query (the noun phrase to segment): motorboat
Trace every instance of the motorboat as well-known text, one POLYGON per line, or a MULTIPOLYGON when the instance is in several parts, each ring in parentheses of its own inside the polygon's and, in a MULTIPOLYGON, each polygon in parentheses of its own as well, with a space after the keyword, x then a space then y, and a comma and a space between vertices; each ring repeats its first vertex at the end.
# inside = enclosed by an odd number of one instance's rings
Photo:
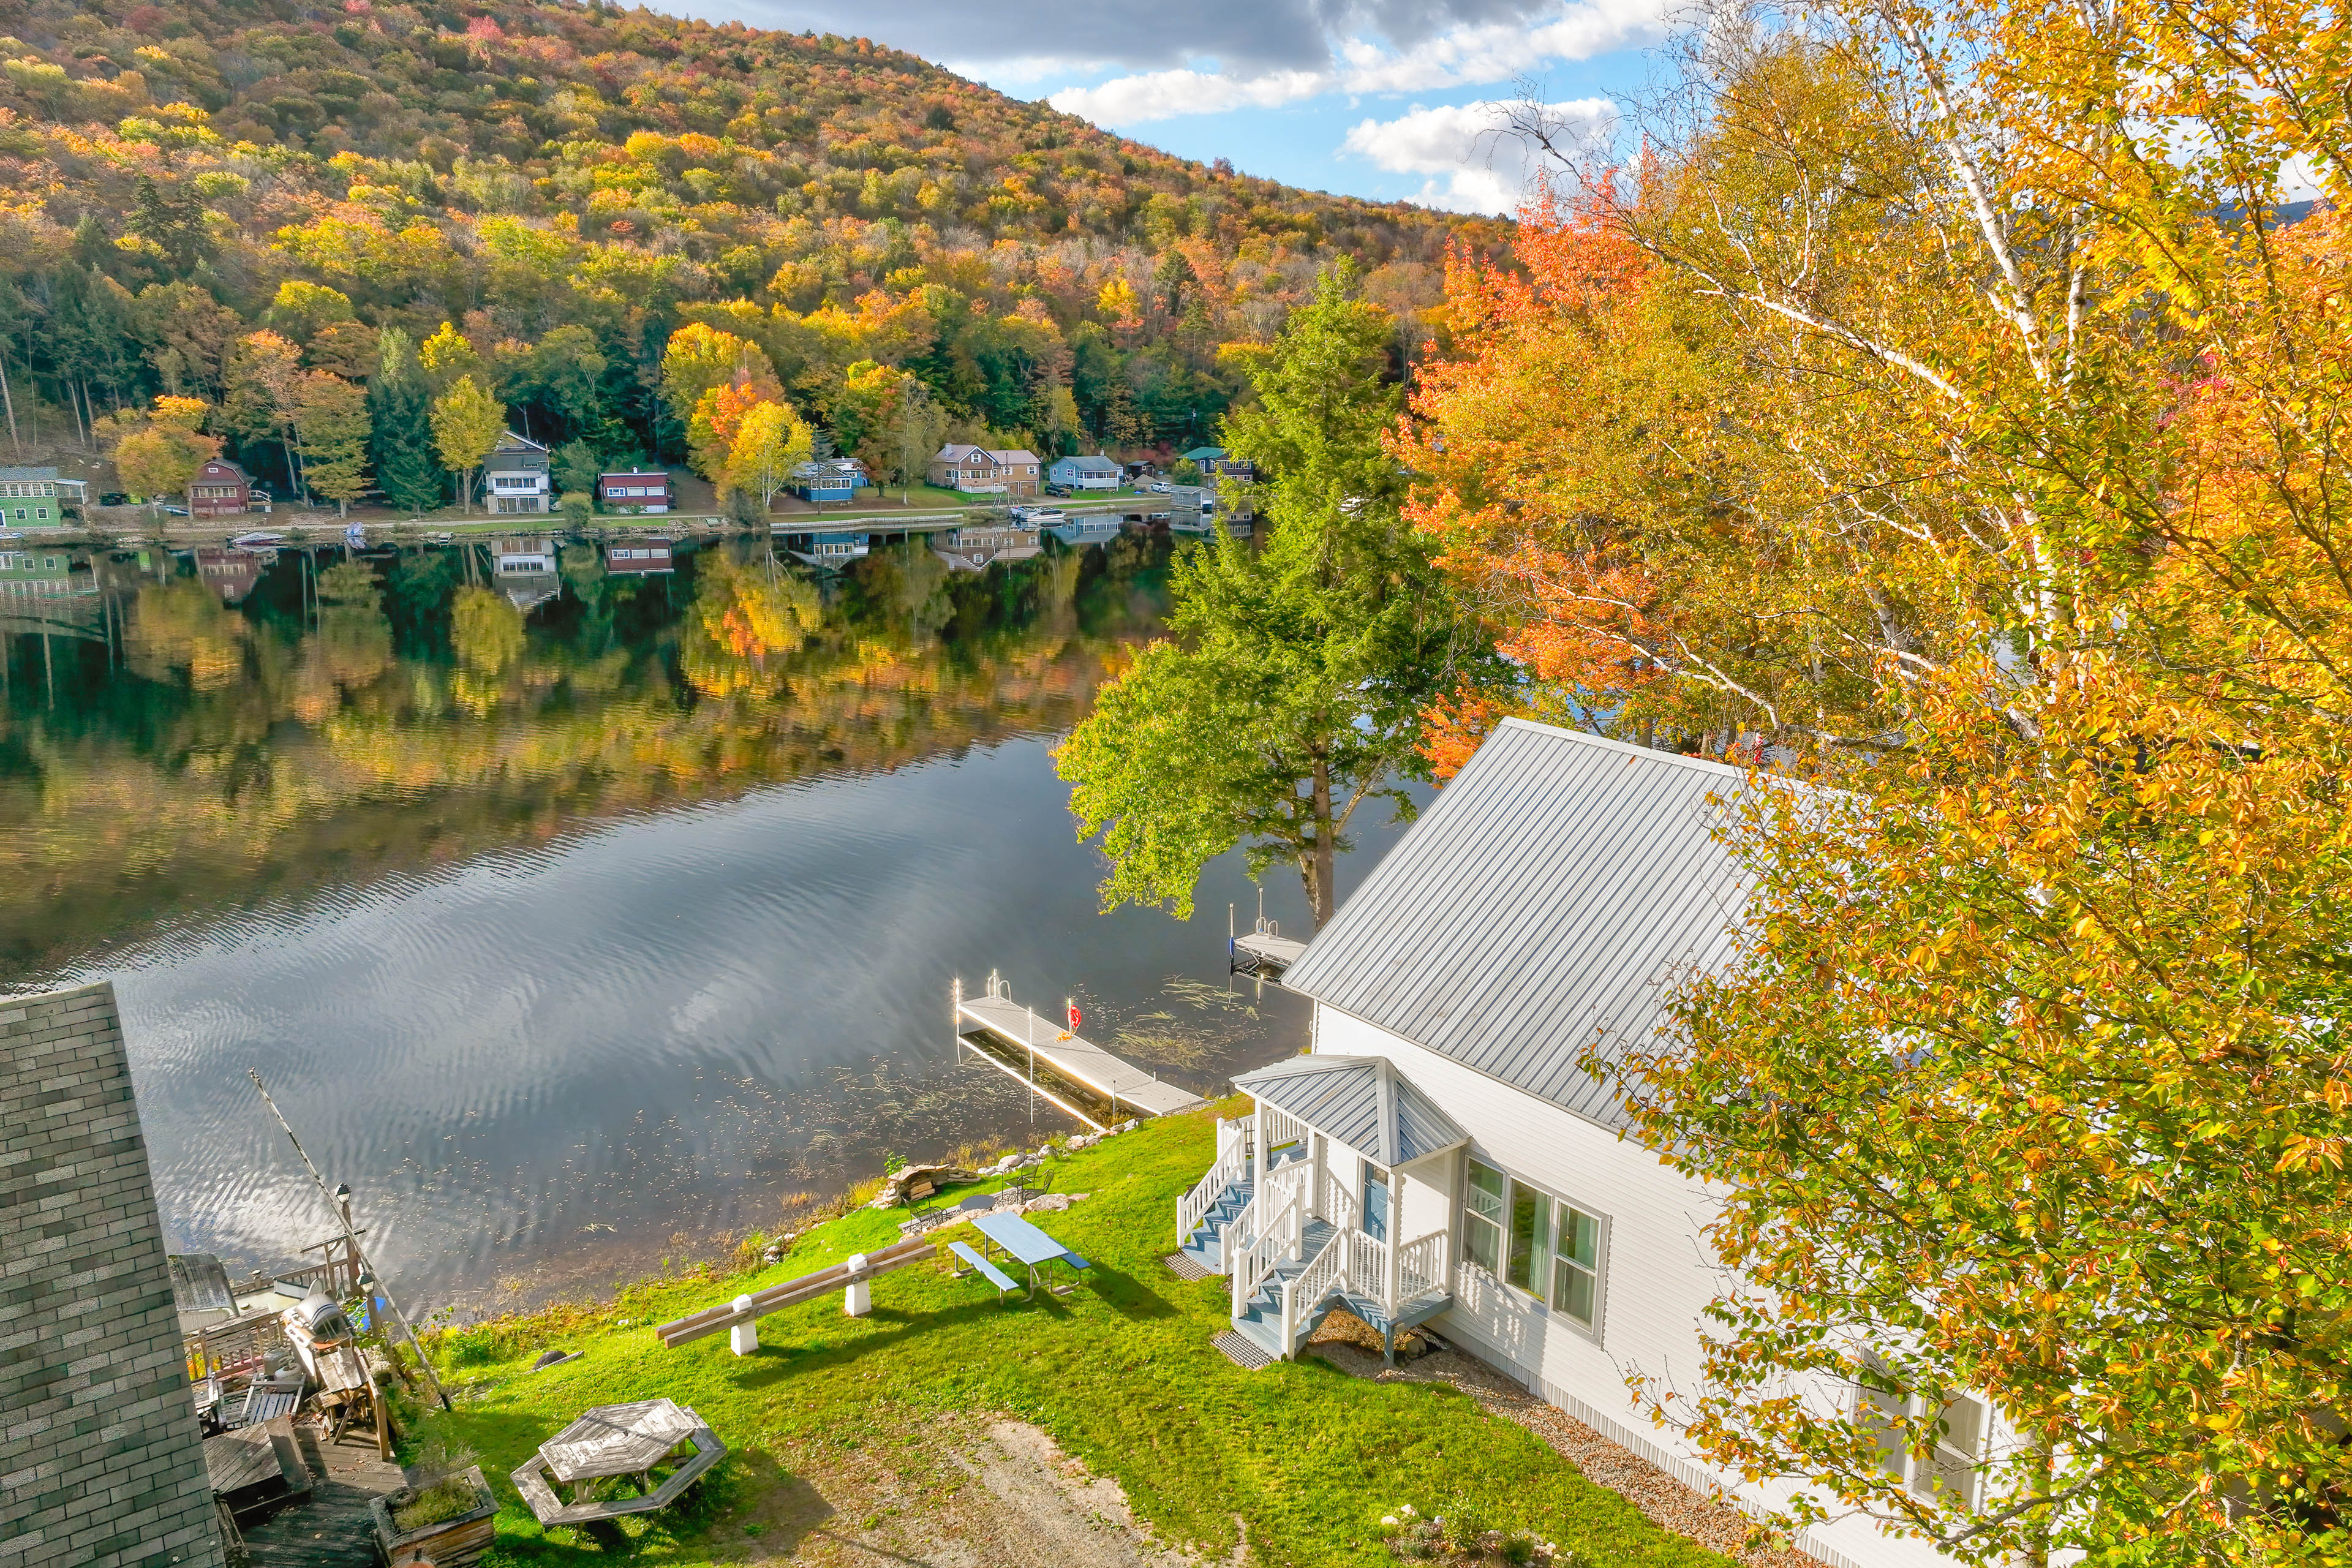
POLYGON ((232 547, 246 550, 264 550, 279 548, 287 543, 287 537, 281 533, 268 531, 249 531, 233 537, 229 542, 232 547))

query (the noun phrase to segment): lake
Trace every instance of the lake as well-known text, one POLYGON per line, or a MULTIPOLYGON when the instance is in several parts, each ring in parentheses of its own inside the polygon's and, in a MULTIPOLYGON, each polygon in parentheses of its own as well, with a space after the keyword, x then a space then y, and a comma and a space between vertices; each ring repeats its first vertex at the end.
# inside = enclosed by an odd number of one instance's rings
MULTIPOLYGON (((535 536, 394 550, 16 551, 0 556, 0 981, 21 991, 108 977, 119 990, 142 1117, 172 1246, 261 1267, 326 1234, 331 1221, 246 1076, 258 1070, 330 1182, 349 1182, 377 1261, 412 1306, 478 1308, 590 1292, 783 1222, 787 1197, 837 1192, 884 1163, 1072 1125, 953 1047, 949 988, 997 973, 1048 1016, 1075 997, 1087 1035, 1198 1092, 1304 1044, 1304 1005, 1226 975, 1227 904, 1247 927, 1259 894, 1235 855, 1212 866, 1189 923, 1157 910, 1097 910, 1098 855, 1079 842, 1050 758, 1121 647, 1153 635, 1164 609, 1169 542, 1136 535, 963 573, 921 546, 891 546, 818 574, 745 542, 683 543, 665 560, 619 556, 624 542, 535 536)), ((1296 876, 1269 873, 1265 905, 1294 934, 1308 926, 1296 876)), ((1342 871, 1343 894, 1401 830, 1368 826, 1342 871)))

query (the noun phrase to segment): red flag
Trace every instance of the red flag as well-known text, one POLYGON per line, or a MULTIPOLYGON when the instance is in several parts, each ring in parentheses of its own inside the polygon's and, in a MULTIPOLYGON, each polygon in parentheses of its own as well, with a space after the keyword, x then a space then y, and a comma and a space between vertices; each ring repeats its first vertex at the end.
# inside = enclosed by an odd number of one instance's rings
POLYGON ((1072 1003, 1068 1008, 1068 1018, 1069 1027, 1074 1033, 1079 1026, 1082 1020, 1082 1012, 1076 1004, 1072 1003))

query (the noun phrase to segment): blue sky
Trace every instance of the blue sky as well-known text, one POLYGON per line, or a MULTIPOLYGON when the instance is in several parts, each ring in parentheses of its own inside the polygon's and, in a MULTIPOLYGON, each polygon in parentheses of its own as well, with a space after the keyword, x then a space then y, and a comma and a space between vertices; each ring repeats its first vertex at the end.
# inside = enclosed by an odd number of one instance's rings
POLYGON ((1652 79, 1666 26, 1666 0, 1196 0, 1180 12, 1157 0, 1093 0, 1081 11, 1060 0, 685 0, 675 8, 765 26, 860 35, 919 55, 1022 99, 1041 99, 1125 135, 1202 161, 1225 156, 1241 171, 1312 188, 1467 210, 1509 211, 1525 184, 1528 154, 1502 127, 1506 104, 1528 83, 1562 121, 1605 135, 1617 102, 1652 79))

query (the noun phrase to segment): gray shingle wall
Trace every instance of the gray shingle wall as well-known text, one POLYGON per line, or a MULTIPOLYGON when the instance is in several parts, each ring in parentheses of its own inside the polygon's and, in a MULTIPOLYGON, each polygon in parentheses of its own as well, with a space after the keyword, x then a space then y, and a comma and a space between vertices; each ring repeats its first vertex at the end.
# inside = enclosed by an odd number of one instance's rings
POLYGON ((0 997, 0 1568, 219 1568, 223 1558, 176 1322, 163 1239, 110 984, 34 997, 0 997))

